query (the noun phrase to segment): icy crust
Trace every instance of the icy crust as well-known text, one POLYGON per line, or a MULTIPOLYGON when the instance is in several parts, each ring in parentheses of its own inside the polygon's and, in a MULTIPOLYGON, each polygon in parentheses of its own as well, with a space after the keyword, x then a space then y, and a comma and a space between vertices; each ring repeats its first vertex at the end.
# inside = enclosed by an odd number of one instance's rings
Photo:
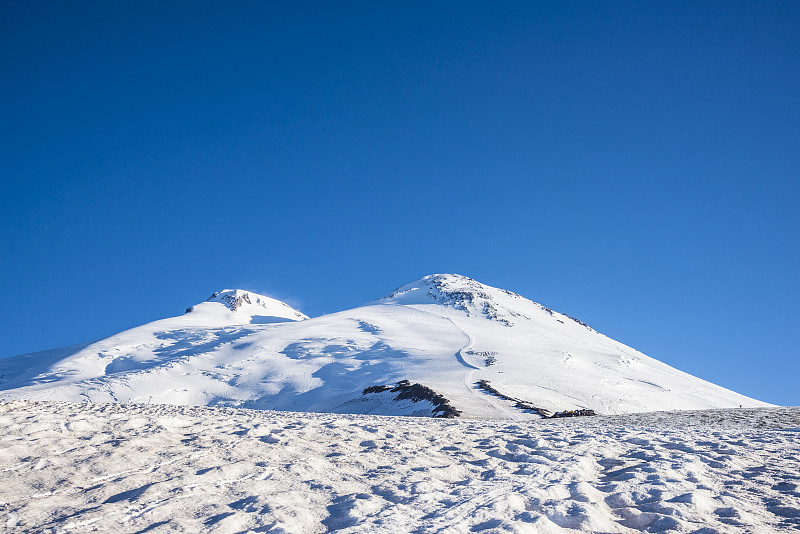
POLYGON ((786 533, 800 530, 800 408, 727 410, 592 417, 530 422, 477 421, 299 413, 136 404, 104 404, 18 401, 0 404, 0 532, 112 532, 119 534, 176 532, 391 533, 481 532, 610 533, 670 532, 679 534, 786 533))

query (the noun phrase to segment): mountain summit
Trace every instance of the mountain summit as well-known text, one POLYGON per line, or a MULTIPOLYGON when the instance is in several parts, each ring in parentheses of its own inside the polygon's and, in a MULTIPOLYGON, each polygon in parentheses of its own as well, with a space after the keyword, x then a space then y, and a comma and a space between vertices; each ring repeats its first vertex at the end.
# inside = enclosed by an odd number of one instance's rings
POLYGON ((603 335, 580 322, 509 291, 488 286, 459 274, 428 275, 364 306, 311 319, 278 300, 242 290, 222 290, 178 317, 156 321, 90 344, 47 351, 0 360, 0 399, 22 398, 106 402, 144 402, 323 412, 505 419, 526 419, 560 415, 610 414, 660 410, 763 406, 767 405, 682 372, 603 335))
MULTIPOLYGON (((513 327, 516 321, 530 321, 532 317, 543 312, 551 317, 556 316, 555 312, 514 292, 486 285, 466 276, 455 274, 432 274, 400 287, 388 295, 380 299, 376 303, 412 305, 437 304, 465 312, 468 317, 482 317, 499 323, 508 327, 513 327)), ((558 314, 559 317, 576 322, 588 328, 585 324, 564 314, 558 314)))
POLYGON ((286 320, 306 320, 308 317, 281 301, 268 297, 239 289, 226 289, 214 293, 203 303, 187 308, 186 313, 220 313, 224 311, 220 304, 229 311, 236 313, 239 317, 250 316, 251 320, 248 322, 259 324, 282 322, 286 320))

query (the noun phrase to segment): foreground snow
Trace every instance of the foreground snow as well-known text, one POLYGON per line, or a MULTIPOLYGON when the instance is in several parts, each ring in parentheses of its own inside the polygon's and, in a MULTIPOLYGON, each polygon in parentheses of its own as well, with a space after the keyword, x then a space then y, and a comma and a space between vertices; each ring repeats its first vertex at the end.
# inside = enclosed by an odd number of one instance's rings
POLYGON ((392 532, 696 532, 788 532, 800 529, 800 408, 770 408, 661 413, 520 422, 477 421, 277 412, 161 405, 13 401, 0 404, 0 530, 54 532, 112 531, 117 532, 392 532))

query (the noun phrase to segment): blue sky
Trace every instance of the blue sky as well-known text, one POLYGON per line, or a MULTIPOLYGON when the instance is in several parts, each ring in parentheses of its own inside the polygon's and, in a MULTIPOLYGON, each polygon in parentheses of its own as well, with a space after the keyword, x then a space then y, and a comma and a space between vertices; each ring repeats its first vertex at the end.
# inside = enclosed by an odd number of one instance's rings
POLYGON ((426 274, 453 271, 518 293, 587 322, 600 331, 680 369, 754 397, 778 404, 800 405, 798 335, 800 200, 800 4, 789 2, 506 2, 501 8, 488 2, 192 3, 130 2, 4 2, 0 9, 0 177, 0 288, 6 297, 0 329, 0 357, 96 339, 145 322, 173 315, 225 287, 242 287, 286 300, 311 316, 358 306, 426 274))

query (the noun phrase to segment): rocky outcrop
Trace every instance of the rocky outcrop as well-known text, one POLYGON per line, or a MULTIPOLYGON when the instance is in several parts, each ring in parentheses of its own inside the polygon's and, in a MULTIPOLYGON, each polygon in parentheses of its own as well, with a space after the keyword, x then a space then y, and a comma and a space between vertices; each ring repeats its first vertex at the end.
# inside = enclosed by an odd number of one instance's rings
POLYGON ((413 384, 406 380, 401 380, 395 386, 387 385, 379 385, 367 387, 362 391, 362 395, 366 395, 388 391, 398 394, 393 398, 398 401, 407 399, 413 402, 427 401, 434 405, 433 413, 433 417, 440 418, 455 418, 461 415, 461 411, 455 409, 445 397, 428 387, 418 383, 413 384))
POLYGON ((589 409, 568 410, 554 413, 551 415, 549 411, 538 407, 529 402, 506 395, 491 386, 489 380, 479 380, 476 385, 481 389, 493 395, 503 399, 511 401, 515 403, 514 407, 523 410, 533 412, 547 419, 583 416, 593 416, 597 414, 593 410, 589 409))

